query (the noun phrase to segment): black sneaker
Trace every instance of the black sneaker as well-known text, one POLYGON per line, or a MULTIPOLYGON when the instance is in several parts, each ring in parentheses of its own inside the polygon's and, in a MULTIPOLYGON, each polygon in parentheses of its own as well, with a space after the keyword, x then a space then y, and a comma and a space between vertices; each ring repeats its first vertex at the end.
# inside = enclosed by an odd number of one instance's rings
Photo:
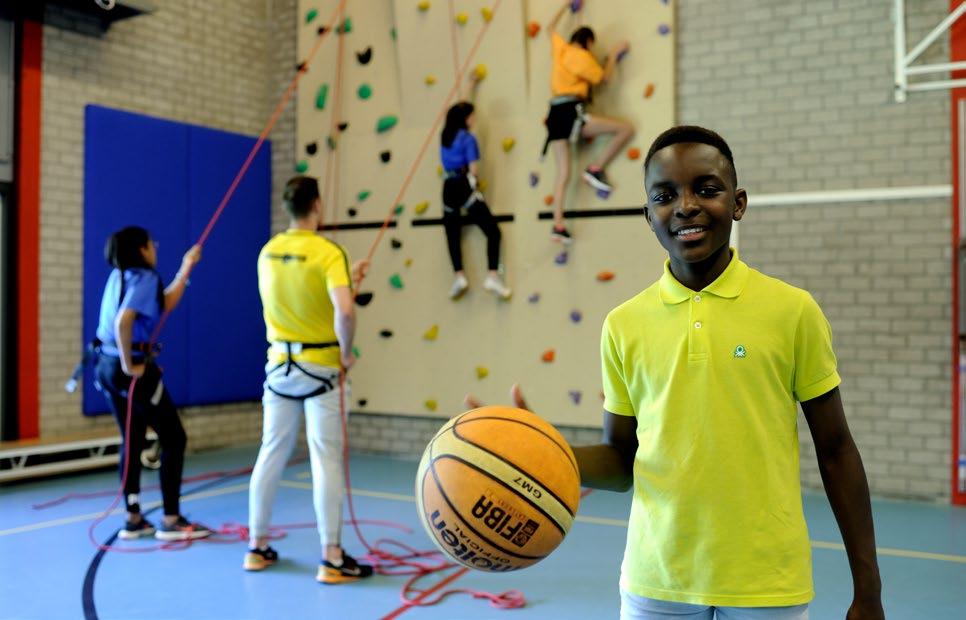
POLYGON ((565 245, 569 245, 574 241, 566 227, 559 229, 553 226, 551 234, 551 240, 561 243, 565 245))
POLYGON ((127 521, 124 528, 119 531, 118 538, 125 540, 134 540, 145 537, 149 537, 155 534, 156 528, 146 519, 142 518, 139 522, 135 523, 127 521))
POLYGON ((334 585, 346 583, 369 577, 373 574, 373 570, 372 566, 364 564, 359 564, 354 558, 343 552, 343 559, 341 565, 337 566, 325 560, 321 562, 318 570, 316 579, 321 583, 329 585, 334 585))
POLYGON ((176 541, 191 540, 203 538, 210 536, 212 532, 209 528, 198 523, 191 523, 182 516, 179 516, 177 521, 171 525, 167 525, 163 521, 155 534, 156 539, 164 541, 176 541))
POLYGON ((249 549, 244 557, 243 568, 247 571, 260 571, 270 566, 278 561, 278 553, 269 546, 264 549, 249 549))
POLYGON ((583 180, 596 189, 608 192, 610 192, 614 189, 607 179, 603 169, 592 171, 590 168, 586 168, 582 176, 583 180))

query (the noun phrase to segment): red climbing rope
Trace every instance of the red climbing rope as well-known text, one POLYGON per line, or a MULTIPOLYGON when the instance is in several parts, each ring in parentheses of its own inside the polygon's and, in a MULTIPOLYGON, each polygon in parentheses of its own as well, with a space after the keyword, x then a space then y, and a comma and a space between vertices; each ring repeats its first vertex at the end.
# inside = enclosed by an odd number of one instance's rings
MULTIPOLYGON (((332 173, 337 163, 339 136, 338 126, 341 121, 341 116, 345 36, 338 37, 336 60, 336 72, 333 93, 333 103, 330 121, 329 133, 326 140, 327 152, 325 174, 323 186, 324 193, 322 207, 323 212, 319 215, 324 216, 326 201, 331 205, 331 217, 329 221, 336 222, 338 218, 340 177, 337 170, 331 185, 332 173), (331 186, 332 192, 328 192, 331 186)), ((337 19, 342 24, 344 19, 344 11, 340 11, 337 19)))

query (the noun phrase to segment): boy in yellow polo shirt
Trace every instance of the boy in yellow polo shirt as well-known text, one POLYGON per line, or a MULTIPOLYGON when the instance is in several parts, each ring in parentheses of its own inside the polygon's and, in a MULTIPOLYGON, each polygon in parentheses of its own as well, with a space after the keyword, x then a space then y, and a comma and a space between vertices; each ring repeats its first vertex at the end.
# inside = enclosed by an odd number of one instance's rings
MULTIPOLYGON (((264 416, 262 445, 251 477, 249 503, 250 546, 242 565, 248 571, 259 571, 277 562, 278 553, 268 545, 272 505, 284 467, 291 454, 304 416, 310 457, 314 501, 323 556, 315 579, 326 584, 341 584, 373 575, 373 567, 359 563, 341 548, 342 508, 344 490, 342 410, 347 407, 348 383, 340 384, 340 373, 349 369, 355 360, 352 350, 355 327, 354 301, 351 288, 352 274, 344 248, 316 234, 321 218, 321 201, 316 178, 297 176, 286 184, 283 200, 291 221, 289 229, 273 237, 261 250, 258 260, 258 279, 269 346, 263 400, 264 416)), ((353 271, 365 268, 363 262, 353 267, 353 271)))
MULTIPOLYGON (((611 312, 603 325, 601 349, 605 401, 602 444, 575 448, 583 486, 634 493, 620 581, 622 620, 690 619, 695 620, 798 620, 808 618, 807 604, 813 597, 809 540, 801 504, 796 402, 800 404, 815 444, 821 474, 846 547, 855 593, 847 620, 884 619, 868 487, 861 459, 844 417, 829 324, 810 294, 748 267, 728 244, 733 223, 745 214, 748 194, 738 187, 731 149, 719 135, 701 127, 683 126, 664 131, 653 143, 645 160, 646 220, 669 256, 661 279, 611 312)), ((526 407, 517 387, 512 394, 516 405, 526 407)))

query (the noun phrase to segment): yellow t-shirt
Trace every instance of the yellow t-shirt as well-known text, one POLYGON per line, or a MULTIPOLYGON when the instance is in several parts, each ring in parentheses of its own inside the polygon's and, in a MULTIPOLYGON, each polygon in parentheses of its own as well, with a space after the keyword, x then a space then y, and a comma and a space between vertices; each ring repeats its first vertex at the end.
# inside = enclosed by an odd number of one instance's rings
POLYGON ((663 278, 609 313, 603 326, 601 350, 606 411, 636 417, 638 445, 634 465, 634 492, 620 586, 639 596, 692 604, 752 607, 802 605, 813 598, 809 541, 801 503, 796 402, 814 399, 840 384, 828 322, 814 299, 805 291, 750 269, 735 253, 724 273, 701 292, 691 291, 673 277, 666 263, 663 278))
MULTIPOLYGON (((269 342, 283 341, 299 343, 316 343, 333 342, 337 340, 334 328, 334 308, 328 293, 333 288, 351 285, 348 256, 342 247, 310 231, 291 229, 273 237, 261 250, 258 260, 259 290, 263 306, 263 313, 269 342)), ((308 349, 293 355, 294 359, 337 368, 340 364, 339 346, 320 349, 308 349)), ((270 361, 283 362, 287 355, 270 348, 268 353, 270 361)))
POLYGON ((554 32, 551 35, 552 60, 551 83, 552 96, 575 95, 582 98, 587 98, 590 86, 599 84, 603 80, 604 70, 590 52, 579 45, 568 44, 558 33, 554 32))

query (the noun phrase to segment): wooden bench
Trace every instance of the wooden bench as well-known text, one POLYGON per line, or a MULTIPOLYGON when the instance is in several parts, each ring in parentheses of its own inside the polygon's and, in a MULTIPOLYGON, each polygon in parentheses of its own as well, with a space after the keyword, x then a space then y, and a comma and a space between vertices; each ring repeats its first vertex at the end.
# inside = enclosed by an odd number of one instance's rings
MULTIPOLYGON (((102 430, 92 432, 22 440, 0 442, 0 482, 53 474, 84 470, 117 464, 119 459, 118 452, 112 448, 120 449, 121 439, 119 433, 107 434, 102 430), (36 459, 40 456, 49 456, 51 459, 36 459)), ((149 430, 147 434, 148 441, 157 440, 155 433, 149 430)))

